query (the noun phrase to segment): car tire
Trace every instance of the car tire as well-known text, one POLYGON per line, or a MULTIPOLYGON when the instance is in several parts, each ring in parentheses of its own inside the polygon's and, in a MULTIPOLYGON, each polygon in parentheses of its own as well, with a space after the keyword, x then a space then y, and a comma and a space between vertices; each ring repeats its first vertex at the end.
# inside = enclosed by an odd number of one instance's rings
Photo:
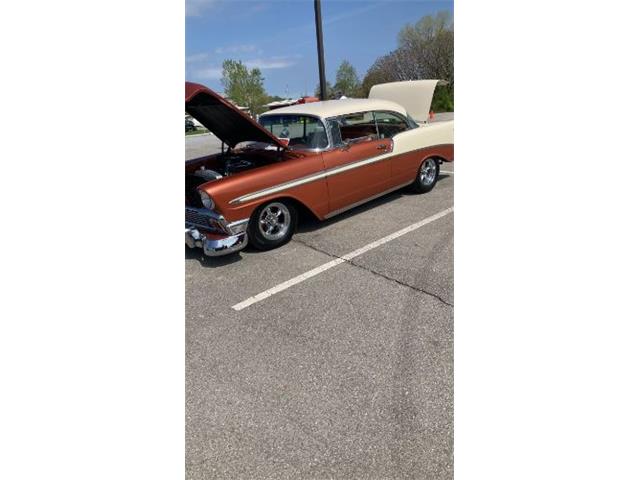
POLYGON ((419 168, 413 184, 413 190, 419 193, 426 193, 433 189, 438 180, 439 175, 440 163, 436 158, 426 158, 421 164, 419 168))
POLYGON ((259 250, 270 250, 281 246, 289 242, 294 232, 298 218, 298 213, 295 207, 292 203, 285 200, 276 200, 267 202, 256 209, 251 216, 247 230, 250 242, 253 247, 259 250))

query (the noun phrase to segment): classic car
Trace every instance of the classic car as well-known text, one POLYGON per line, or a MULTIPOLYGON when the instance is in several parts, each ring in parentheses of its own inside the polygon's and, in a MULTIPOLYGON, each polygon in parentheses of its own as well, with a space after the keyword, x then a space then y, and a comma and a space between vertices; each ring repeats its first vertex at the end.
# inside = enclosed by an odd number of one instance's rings
POLYGON ((368 98, 323 101, 281 108, 261 115, 256 121, 216 93, 203 85, 187 82, 185 88, 185 110, 223 142, 220 151, 186 162, 185 199, 185 241, 188 246, 202 248, 206 255, 215 256, 238 252, 249 243, 258 250, 275 248, 287 243, 294 233, 299 215, 304 211, 322 221, 375 198, 409 185, 417 192, 425 193, 433 189, 438 180, 440 163, 453 161, 453 122, 426 123, 437 79, 379 84, 373 87, 368 98))

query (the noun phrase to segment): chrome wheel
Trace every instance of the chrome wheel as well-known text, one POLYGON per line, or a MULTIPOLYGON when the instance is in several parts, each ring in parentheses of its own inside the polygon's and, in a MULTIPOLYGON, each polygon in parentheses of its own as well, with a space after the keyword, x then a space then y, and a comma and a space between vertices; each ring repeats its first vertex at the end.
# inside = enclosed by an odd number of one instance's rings
POLYGON ((427 186, 432 184, 436 179, 438 168, 437 164, 435 159, 430 158, 424 161, 420 168, 420 174, 419 172, 420 181, 423 185, 427 186))
POLYGON ((291 226, 291 214, 287 206, 279 202, 273 202, 264 207, 259 217, 258 226, 262 235, 269 240, 278 240, 286 236, 291 226))

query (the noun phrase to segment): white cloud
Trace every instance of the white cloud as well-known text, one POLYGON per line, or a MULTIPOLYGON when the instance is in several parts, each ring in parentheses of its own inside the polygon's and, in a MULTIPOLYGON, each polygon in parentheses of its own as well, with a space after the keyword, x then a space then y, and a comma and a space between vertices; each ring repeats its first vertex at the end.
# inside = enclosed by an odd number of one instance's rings
POLYGON ((205 11, 209 9, 214 6, 214 4, 218 2, 218 0, 186 0, 185 13, 187 17, 200 16, 205 11))
POLYGON ((295 65, 295 62, 288 57, 273 57, 269 59, 257 59, 249 60, 243 63, 249 68, 257 68, 266 70, 271 69, 275 69, 286 68, 295 65))
POLYGON ((222 78, 222 67, 213 67, 211 68, 207 68, 194 71, 194 77, 198 79, 215 79, 217 80, 222 78))
MULTIPOLYGON (((261 70, 266 70, 287 68, 293 66, 296 62, 292 59, 300 57, 300 55, 295 55, 290 57, 286 56, 279 56, 267 58, 259 58, 243 61, 243 63, 248 69, 257 68, 261 70)), ((213 67, 204 68, 193 71, 193 76, 198 79, 209 79, 218 80, 222 78, 222 66, 215 66, 213 67)))
POLYGON ((194 54, 186 57, 185 59, 186 63, 191 63, 200 62, 205 60, 209 57, 207 53, 197 53, 199 54, 194 54))
POLYGON ((248 53, 255 52, 257 49, 256 45, 232 45, 234 46, 220 47, 216 48, 215 52, 216 54, 231 53, 237 54, 238 53, 248 53))

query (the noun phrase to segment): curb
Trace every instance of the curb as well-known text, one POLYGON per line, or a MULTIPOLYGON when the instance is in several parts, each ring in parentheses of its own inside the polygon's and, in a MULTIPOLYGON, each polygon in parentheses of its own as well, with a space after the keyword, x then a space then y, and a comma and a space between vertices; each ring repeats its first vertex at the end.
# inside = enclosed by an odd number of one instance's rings
POLYGON ((209 132, 204 133, 189 135, 185 135, 185 139, 195 137, 199 137, 207 135, 213 135, 209 132))

